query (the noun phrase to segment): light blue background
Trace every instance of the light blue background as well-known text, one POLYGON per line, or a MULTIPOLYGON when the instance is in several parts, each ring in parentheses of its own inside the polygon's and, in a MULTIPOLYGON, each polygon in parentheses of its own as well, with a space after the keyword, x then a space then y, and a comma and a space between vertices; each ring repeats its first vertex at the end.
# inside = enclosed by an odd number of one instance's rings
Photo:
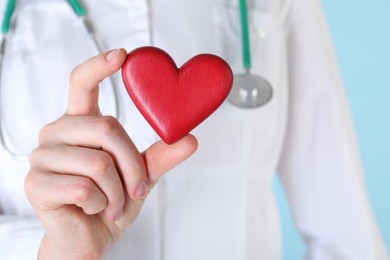
MULTIPOLYGON (((390 0, 345 0, 341 1, 335 0, 321 0, 328 22, 344 82, 356 130, 365 172, 366 185, 373 210, 389 252, 390 250, 390 119, 390 0)), ((283 252, 285 260, 303 259, 305 249, 304 244, 293 227, 283 193, 277 181, 275 186, 281 208, 283 240, 283 252)))

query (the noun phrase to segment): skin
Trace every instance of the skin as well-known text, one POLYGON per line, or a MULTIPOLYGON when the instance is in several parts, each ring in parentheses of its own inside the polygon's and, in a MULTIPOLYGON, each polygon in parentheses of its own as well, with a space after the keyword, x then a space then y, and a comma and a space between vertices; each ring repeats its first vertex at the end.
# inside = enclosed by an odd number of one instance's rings
POLYGON ((30 155, 30 170, 25 181, 25 189, 26 195, 41 221, 45 230, 39 253, 39 259, 102 259, 124 232, 136 219, 147 195, 162 175, 192 155, 198 147, 195 137, 188 135, 171 146, 161 141, 155 143, 142 153, 139 152, 122 126, 115 118, 101 115, 98 104, 98 86, 100 82, 120 69, 128 55, 124 49, 118 49, 93 57, 77 67, 71 73, 68 105, 66 113, 59 119, 43 127, 39 137, 39 145, 30 155))

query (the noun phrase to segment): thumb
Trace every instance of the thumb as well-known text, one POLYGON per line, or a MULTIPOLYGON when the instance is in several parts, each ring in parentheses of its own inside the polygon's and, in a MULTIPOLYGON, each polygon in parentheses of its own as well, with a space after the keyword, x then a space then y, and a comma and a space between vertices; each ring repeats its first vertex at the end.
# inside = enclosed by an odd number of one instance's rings
POLYGON ((194 136, 188 135, 183 138, 175 143, 170 145, 168 145, 162 141, 157 142, 148 148, 143 154, 144 159, 149 177, 149 188, 150 190, 163 174, 167 172, 191 156, 196 150, 198 145, 197 140, 194 136))
MULTIPOLYGON (((148 190, 150 191, 160 178, 162 175, 182 162, 192 155, 196 150, 198 145, 195 137, 191 135, 187 135, 180 140, 173 144, 168 145, 162 141, 158 141, 151 146, 142 154, 148 173, 148 190)), ((125 230, 128 226, 134 222, 137 217, 144 202, 144 200, 140 200, 134 201, 129 198, 127 198, 124 211, 124 218, 119 219, 116 223, 121 231, 125 230)))
POLYGON ((117 49, 103 53, 91 58, 74 69, 71 74, 70 78, 70 82, 68 104, 66 114, 71 115, 100 115, 98 103, 99 88, 98 90, 99 83, 120 69, 124 62, 127 56, 127 52, 123 49, 117 49))

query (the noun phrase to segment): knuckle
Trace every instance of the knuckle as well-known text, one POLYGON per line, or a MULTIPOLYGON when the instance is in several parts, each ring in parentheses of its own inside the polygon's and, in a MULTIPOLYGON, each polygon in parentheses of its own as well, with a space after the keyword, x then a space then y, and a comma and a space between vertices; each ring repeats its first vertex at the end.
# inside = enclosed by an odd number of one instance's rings
POLYGON ((36 163, 40 161, 40 157, 41 159, 42 157, 41 147, 38 147, 36 148, 30 153, 29 158, 30 169, 34 167, 36 163))
POLYGON ((99 65, 99 59, 96 59, 96 57, 93 57, 89 59, 73 68, 70 74, 69 78, 69 82, 71 86, 76 86, 90 79, 91 74, 92 75, 94 80, 98 83, 99 83, 104 80, 104 77, 98 76, 102 73, 99 70, 100 66, 99 65))
POLYGON ((106 174, 113 166, 113 160, 110 155, 105 152, 101 151, 100 152, 96 152, 89 160, 88 165, 91 170, 91 173, 95 176, 101 176, 106 174))
POLYGON ((35 150, 32 150, 28 158, 30 166, 30 170, 33 169, 38 169, 43 167, 44 166, 47 159, 53 151, 52 150, 54 149, 53 146, 49 145, 40 145, 37 147, 33 149, 35 150))
POLYGON ((26 177, 24 181, 24 190, 27 197, 27 198, 31 198, 31 196, 33 193, 35 189, 36 185, 36 178, 34 178, 34 175, 32 170, 30 170, 26 177))
POLYGON ((38 137, 39 144, 43 143, 46 140, 56 131, 55 129, 57 124, 55 123, 57 122, 52 122, 42 127, 39 132, 38 137))
POLYGON ((118 121, 114 117, 110 116, 102 116, 99 120, 98 125, 98 129, 101 134, 105 136, 110 136, 114 135, 118 133, 120 129, 120 125, 118 121))
POLYGON ((39 172, 35 170, 31 169, 30 169, 24 180, 23 186, 25 195, 28 200, 32 205, 34 207, 38 201, 39 199, 39 192, 40 188, 42 185, 42 177, 40 177, 39 172))
POLYGON ((41 145, 37 147, 30 153, 29 158, 30 169, 34 169, 34 168, 38 167, 51 151, 51 150, 48 146, 44 145, 41 145))
POLYGON ((71 188, 70 193, 77 205, 77 202, 85 201, 92 197, 94 192, 93 182, 90 179, 86 178, 79 178, 79 180, 73 184, 71 188))
POLYGON ((77 65, 79 66, 74 67, 70 73, 69 82, 70 80, 70 85, 71 85, 77 82, 79 77, 79 73, 80 71, 81 65, 77 65))

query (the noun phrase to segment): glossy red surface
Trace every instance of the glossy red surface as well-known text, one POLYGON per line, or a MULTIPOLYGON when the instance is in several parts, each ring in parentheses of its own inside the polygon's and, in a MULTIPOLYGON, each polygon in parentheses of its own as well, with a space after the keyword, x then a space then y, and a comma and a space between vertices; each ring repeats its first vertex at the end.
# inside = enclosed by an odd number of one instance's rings
POLYGON ((232 71, 227 63, 217 56, 209 54, 200 54, 187 61, 179 70, 172 58, 163 50, 153 47, 141 47, 130 52, 122 68, 123 81, 129 95, 141 113, 157 133, 166 143, 171 144, 183 137, 203 121, 219 107, 226 98, 231 88, 233 81, 232 71))

